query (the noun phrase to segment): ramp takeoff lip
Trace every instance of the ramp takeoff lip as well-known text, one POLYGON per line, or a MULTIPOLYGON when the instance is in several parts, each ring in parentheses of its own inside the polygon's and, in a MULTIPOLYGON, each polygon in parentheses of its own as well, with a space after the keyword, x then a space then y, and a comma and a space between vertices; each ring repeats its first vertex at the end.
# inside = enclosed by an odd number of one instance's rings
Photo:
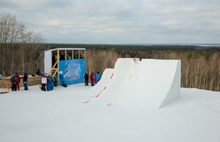
POLYGON ((119 58, 118 59, 117 57, 115 62, 117 62, 119 58))

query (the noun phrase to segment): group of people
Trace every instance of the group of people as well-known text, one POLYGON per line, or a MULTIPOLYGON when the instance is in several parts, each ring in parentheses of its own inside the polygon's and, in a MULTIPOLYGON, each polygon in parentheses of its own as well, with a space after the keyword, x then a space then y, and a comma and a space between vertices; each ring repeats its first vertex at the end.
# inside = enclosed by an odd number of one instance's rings
POLYGON ((43 76, 41 79, 42 87, 41 85, 41 90, 44 91, 48 91, 53 90, 54 86, 56 86, 56 81, 55 77, 54 77, 51 75, 48 76, 44 75, 43 76))
MULTIPOLYGON (((41 89, 43 91, 48 91, 53 90, 54 86, 58 85, 57 84, 56 81, 56 77, 58 76, 54 76, 54 77, 50 74, 51 75, 47 76, 41 73, 39 67, 36 72, 37 75, 41 75, 42 76, 41 81, 42 84, 41 89)), ((95 73, 91 72, 93 73, 89 76, 88 72, 87 74, 86 72, 84 76, 85 80, 85 85, 88 86, 89 79, 90 77, 91 86, 93 86, 97 84, 97 83, 101 78, 101 73, 99 72, 95 73)), ((21 89, 20 88, 19 84, 21 79, 19 75, 17 74, 19 73, 14 72, 14 73, 10 79, 11 83, 11 87, 12 91, 16 91, 21 89)), ((23 74, 24 74, 23 78, 24 90, 28 90, 27 81, 28 83, 28 77, 26 72, 24 70, 23 74)))
POLYGON ((38 68, 36 72, 37 75, 41 75, 42 76, 41 81, 42 85, 41 83, 41 90, 44 91, 48 91, 53 90, 54 86, 56 86, 56 76, 54 77, 50 74, 51 75, 47 76, 43 74, 40 72, 40 68, 38 68))
MULTIPOLYGON (((11 85, 12 92, 13 91, 17 91, 18 90, 19 92, 20 88, 20 85, 19 84, 21 79, 17 72, 14 72, 14 73, 10 79, 11 85)), ((28 81, 28 77, 26 72, 24 70, 23 74, 24 74, 23 78, 24 90, 28 90, 27 81, 28 81)))
MULTIPOLYGON (((47 91, 45 90, 49 91, 53 89, 56 85, 55 76, 53 79, 52 75, 48 76, 46 76, 40 72, 40 68, 38 68, 36 72, 37 75, 41 75, 42 77, 41 81, 42 83, 42 88, 41 86, 42 91, 47 91)), ((19 92, 20 88, 20 85, 19 85, 21 78, 16 71, 15 73, 14 71, 14 75, 13 73, 11 79, 10 77, 11 87, 12 91, 16 91, 18 90, 19 92)), ((28 83, 28 77, 26 72, 24 70, 23 74, 24 74, 23 78, 24 90, 28 90, 27 81, 28 83)))
MULTIPOLYGON (((94 73, 92 72, 91 76, 90 74, 90 78, 91 86, 93 86, 97 84, 97 83, 101 78, 101 73, 100 72, 94 73)), ((84 76, 85 82, 85 86, 88 86, 89 78, 89 74, 87 73, 86 72, 84 76)))

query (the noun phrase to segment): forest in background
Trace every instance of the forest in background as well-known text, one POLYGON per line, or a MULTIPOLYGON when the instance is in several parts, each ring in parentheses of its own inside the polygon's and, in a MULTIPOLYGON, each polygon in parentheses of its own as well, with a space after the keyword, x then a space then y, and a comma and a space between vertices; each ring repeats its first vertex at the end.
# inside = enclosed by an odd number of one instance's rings
MULTIPOLYGON (((220 48, 214 48, 200 49, 200 47, 192 47, 187 50, 187 48, 180 46, 175 48, 175 50, 172 50, 173 47, 168 48, 164 48, 164 46, 159 47, 162 49, 157 48, 153 49, 153 47, 146 46, 145 48, 152 48, 149 50, 131 50, 127 49, 119 50, 114 47, 103 50, 102 48, 98 49, 99 48, 87 48, 86 57, 86 69, 88 73, 100 71, 102 72, 105 68, 114 68, 116 58, 137 58, 144 59, 142 58, 149 59, 174 59, 181 60, 181 87, 190 88, 195 88, 216 91, 220 91, 220 48)), ((144 49, 144 46, 140 47, 144 49)))
POLYGON ((0 58, 0 74, 7 76, 12 75, 15 71, 19 73, 20 74, 24 71, 32 72, 33 68, 35 68, 41 64, 41 58, 43 58, 43 53, 44 47, 41 43, 45 42, 45 40, 40 33, 35 33, 31 30, 27 30, 24 23, 17 21, 15 16, 11 16, 10 14, 4 14, 0 15, 0 49, 1 53, 0 58))
MULTIPOLYGON (((86 70, 90 75, 92 71, 93 72, 102 72, 106 68, 114 68, 116 58, 133 58, 160 59, 176 59, 181 60, 181 87, 190 88, 195 88, 216 91, 220 91, 220 48, 217 47, 213 48, 208 47, 204 48, 199 47, 195 46, 181 46, 169 47, 160 45, 154 46, 139 46, 131 45, 133 46, 125 45, 89 45, 67 44, 25 44, 23 45, 17 45, 11 54, 15 57, 15 60, 9 60, 7 64, 6 73, 5 75, 11 75, 15 71, 21 74, 24 70, 30 74, 35 74, 38 67, 44 72, 44 58, 43 51, 50 49, 57 48, 65 48, 69 47, 74 48, 86 48, 86 70)), ((1 71, 2 69, 1 65, 0 67, 1 71)))

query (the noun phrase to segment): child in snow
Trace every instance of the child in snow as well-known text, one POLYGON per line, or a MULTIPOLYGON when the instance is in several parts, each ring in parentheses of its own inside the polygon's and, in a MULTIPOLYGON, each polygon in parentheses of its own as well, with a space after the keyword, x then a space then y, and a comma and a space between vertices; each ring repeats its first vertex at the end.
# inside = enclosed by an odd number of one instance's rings
POLYGON ((18 80, 15 76, 15 75, 14 73, 10 79, 12 86, 11 87, 12 91, 16 91, 17 89, 17 80, 18 80))
POLYGON ((28 90, 27 81, 28 81, 28 77, 26 72, 24 70, 23 74, 24 74, 23 80, 24 86, 24 90, 28 90))
POLYGON ((47 78, 45 75, 44 75, 41 80, 42 84, 42 89, 41 87, 42 91, 46 91, 47 78))

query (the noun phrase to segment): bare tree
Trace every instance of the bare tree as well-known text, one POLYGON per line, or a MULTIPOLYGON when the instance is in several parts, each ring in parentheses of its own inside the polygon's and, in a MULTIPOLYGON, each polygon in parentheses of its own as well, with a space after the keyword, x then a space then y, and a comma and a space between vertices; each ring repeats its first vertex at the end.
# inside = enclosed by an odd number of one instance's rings
POLYGON ((19 22, 17 21, 15 16, 11 16, 10 14, 3 14, 1 15, 0 16, 0 49, 1 53, 0 60, 0 73, 4 75, 11 75, 12 72, 17 71, 27 70, 25 63, 28 63, 30 66, 29 68, 33 70, 33 68, 36 68, 36 63, 35 63, 40 55, 40 51, 38 50, 42 47, 41 43, 45 41, 42 36, 41 34, 36 34, 32 31, 28 31, 25 27, 24 23, 19 22))
POLYGON ((25 26, 21 23, 18 23, 16 20, 15 16, 11 16, 8 14, 9 15, 4 15, 0 16, 0 47, 1 55, 0 60, 1 58, 1 64, 0 68, 3 75, 9 74, 8 72, 8 68, 10 68, 14 69, 14 61, 16 56, 14 54, 15 49, 16 51, 17 43, 21 42, 20 41, 20 32, 24 27, 25 26))

